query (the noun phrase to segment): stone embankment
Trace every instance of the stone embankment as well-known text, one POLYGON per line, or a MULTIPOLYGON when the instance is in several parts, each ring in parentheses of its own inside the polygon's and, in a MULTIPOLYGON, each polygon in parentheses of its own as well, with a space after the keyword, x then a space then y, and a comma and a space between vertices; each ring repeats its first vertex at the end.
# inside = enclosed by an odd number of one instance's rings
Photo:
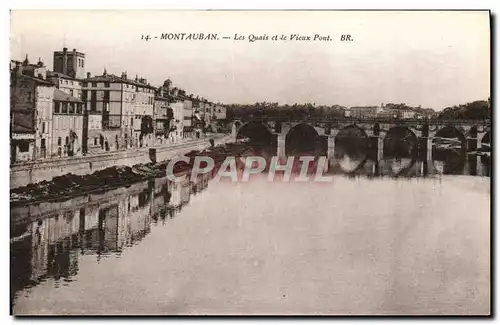
POLYGON ((191 141, 149 148, 141 148, 133 150, 124 150, 80 157, 69 157, 45 160, 14 165, 10 167, 10 189, 13 189, 44 181, 50 181, 55 177, 61 176, 70 173, 74 175, 88 175, 100 170, 116 166, 133 166, 139 164, 146 164, 150 162, 159 162, 167 160, 177 155, 181 155, 192 150, 202 150, 211 146, 212 144, 217 145, 232 142, 232 137, 228 135, 215 135, 205 138, 191 141))
MULTIPOLYGON (((159 162, 138 163, 132 166, 118 165, 99 170, 87 175, 77 175, 70 173, 55 177, 50 180, 46 180, 14 189, 12 189, 10 194, 11 206, 17 206, 30 203, 41 202, 49 202, 63 200, 83 194, 104 192, 117 187, 128 186, 134 183, 153 178, 166 176, 166 169, 167 165, 170 160, 166 160, 159 162)), ((200 150, 193 150, 183 155, 191 158, 191 162, 187 164, 183 162, 176 163, 173 174, 190 172, 196 156, 211 156, 218 165, 228 156, 238 156, 248 150, 248 145, 241 143, 226 143, 200 150)))

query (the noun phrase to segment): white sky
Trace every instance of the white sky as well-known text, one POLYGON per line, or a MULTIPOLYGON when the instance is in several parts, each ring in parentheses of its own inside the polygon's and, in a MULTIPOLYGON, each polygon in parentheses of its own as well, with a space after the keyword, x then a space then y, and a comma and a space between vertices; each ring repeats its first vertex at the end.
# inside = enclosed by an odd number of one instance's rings
POLYGON ((488 12, 429 12, 289 11, 58 11, 11 11, 11 58, 19 60, 28 52, 31 61, 36 61, 40 56, 51 70, 53 51, 62 49, 63 45, 86 54, 86 69, 94 75, 102 73, 105 66, 109 73, 120 75, 122 71, 127 71, 129 78, 137 74, 148 79, 153 85, 158 86, 168 77, 178 86, 190 93, 226 103, 252 103, 260 100, 292 104, 296 103, 337 104, 348 106, 399 102, 437 109, 470 101, 486 99, 490 93, 490 37, 488 12), (254 42, 226 40, 212 41, 175 41, 155 40, 147 42, 141 40, 141 34, 160 35, 164 32, 189 32, 217 33, 221 36, 276 34, 331 35, 333 42, 288 42, 258 41, 254 42), (350 34, 354 39, 352 43, 339 42, 340 34, 350 34))

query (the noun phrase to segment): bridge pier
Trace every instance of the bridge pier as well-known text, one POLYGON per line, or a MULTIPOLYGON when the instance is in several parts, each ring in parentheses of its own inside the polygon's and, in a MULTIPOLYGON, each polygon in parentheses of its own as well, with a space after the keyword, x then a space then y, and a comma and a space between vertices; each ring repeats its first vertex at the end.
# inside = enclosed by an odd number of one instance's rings
POLYGON ((329 135, 327 141, 328 141, 327 158, 329 167, 330 166, 332 166, 334 161, 335 145, 335 135, 329 135))
POLYGON ((237 138, 237 128, 235 124, 236 123, 233 123, 232 128, 231 136, 234 142, 236 142, 237 138))
POLYGON ((474 151, 480 148, 481 146, 481 139, 478 137, 474 138, 467 138, 466 141, 466 151, 474 151))
POLYGON ((426 160, 428 161, 432 161, 432 151, 433 147, 432 142, 433 142, 433 138, 429 136, 429 137, 426 138, 426 160))
POLYGON ((384 141, 384 137, 383 136, 379 136, 378 138, 377 136, 377 161, 379 161, 379 162, 383 160, 384 141))
POLYGON ((282 161, 286 160, 285 145, 285 134, 279 133, 277 135, 277 153, 278 161, 282 162, 282 161))

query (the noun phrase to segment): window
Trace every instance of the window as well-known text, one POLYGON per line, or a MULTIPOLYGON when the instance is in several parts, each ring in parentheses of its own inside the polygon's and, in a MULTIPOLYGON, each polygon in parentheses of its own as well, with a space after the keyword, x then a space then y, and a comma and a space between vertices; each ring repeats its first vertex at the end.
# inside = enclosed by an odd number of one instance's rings
POLYGON ((29 150, 29 143, 27 142, 20 142, 19 145, 19 151, 22 152, 28 152, 29 150))
POLYGON ((98 145, 98 139, 96 136, 94 139, 94 145, 98 145))
POLYGON ((61 144, 61 137, 58 137, 58 140, 57 143, 59 147, 61 144))
POLYGON ((75 105, 77 105, 76 109, 76 113, 78 114, 82 114, 82 104, 78 103, 75 105))
POLYGON ((31 97, 32 93, 30 92, 28 92, 28 101, 31 101, 32 99, 32 95, 31 97))
POLYGON ((68 80, 64 80, 64 83, 67 84, 68 84, 68 80))
POLYGON ((70 114, 74 114, 75 112, 75 103, 68 103, 68 109, 69 107, 68 113, 70 114))
POLYGON ((45 122, 42 122, 41 125, 42 130, 41 131, 42 134, 45 134, 45 122))
POLYGON ((60 103, 61 102, 56 102, 58 101, 54 102, 54 114, 56 114, 60 113, 60 108, 61 110, 60 103))
POLYGON ((91 93, 91 111, 96 111, 97 109, 97 104, 96 106, 97 98, 97 92, 94 90, 92 90, 91 93))
POLYGON ((104 85, 107 89, 108 88, 110 87, 110 83, 109 82, 105 82, 104 85))
POLYGON ((97 87, 97 83, 96 82, 92 82, 92 87, 97 87))
POLYGON ((68 112, 68 103, 64 102, 62 104, 62 112, 63 114, 67 114, 68 112))
POLYGON ((87 90, 82 90, 82 101, 85 101, 83 102, 87 101, 87 90))
POLYGON ((85 87, 89 86, 88 85, 88 83, 87 82, 83 82, 82 86, 85 87))
POLYGON ((82 67, 84 67, 84 60, 82 58, 82 62, 80 63, 82 63, 82 67))
POLYGON ((70 84, 73 85, 74 85, 73 81, 70 81, 70 84))
POLYGON ((69 143, 69 138, 70 137, 66 136, 65 141, 65 145, 68 145, 69 143))

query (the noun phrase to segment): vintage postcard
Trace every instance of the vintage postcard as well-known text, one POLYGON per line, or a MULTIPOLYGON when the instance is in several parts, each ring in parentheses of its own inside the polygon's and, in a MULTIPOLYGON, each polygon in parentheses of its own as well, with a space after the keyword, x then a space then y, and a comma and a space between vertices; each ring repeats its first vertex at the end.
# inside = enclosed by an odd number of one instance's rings
POLYGON ((10 302, 11 315, 491 315, 491 309, 491 68, 491 19, 489 11, 167 10, 12 10, 10 25, 10 302))

